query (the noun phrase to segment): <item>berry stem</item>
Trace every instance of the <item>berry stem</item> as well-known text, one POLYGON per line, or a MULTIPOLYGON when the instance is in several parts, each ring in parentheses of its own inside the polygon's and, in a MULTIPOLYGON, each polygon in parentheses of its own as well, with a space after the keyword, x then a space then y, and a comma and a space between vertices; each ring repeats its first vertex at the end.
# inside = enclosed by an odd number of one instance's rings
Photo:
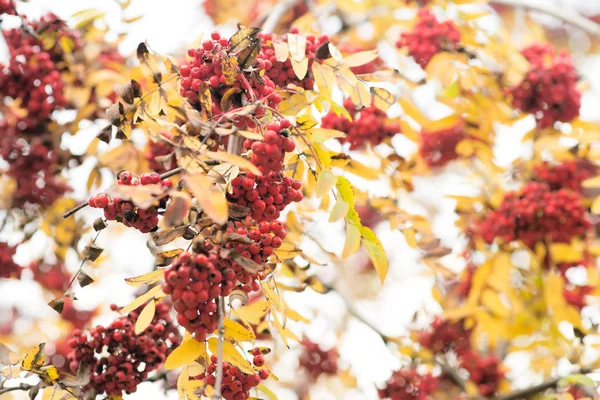
POLYGON ((221 398, 221 389, 223 377, 223 348, 224 326, 224 297, 219 295, 217 303, 218 307, 217 309, 218 321, 218 342, 217 361, 217 365, 215 386, 215 390, 212 399, 217 400, 221 398))
POLYGON ((1 388, 0 391, 0 395, 3 394, 14 391, 27 391, 34 388, 34 387, 38 385, 33 385, 22 383, 18 386, 5 388, 1 388))

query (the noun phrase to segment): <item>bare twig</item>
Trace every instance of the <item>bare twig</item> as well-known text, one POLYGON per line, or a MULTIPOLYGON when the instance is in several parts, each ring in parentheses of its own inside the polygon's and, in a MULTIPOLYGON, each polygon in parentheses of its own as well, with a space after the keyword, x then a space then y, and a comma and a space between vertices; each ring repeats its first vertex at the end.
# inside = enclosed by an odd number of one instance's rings
MULTIPOLYGON (((87 259, 88 258, 84 258, 81 262, 79 267, 77 271, 73 276, 67 287, 63 293, 61 297, 64 296, 71 287, 74 282, 77 278, 79 274, 80 274, 87 259)), ((92 239, 92 244, 94 244, 97 240, 99 236, 101 231, 98 231, 93 240, 92 239)))
MULTIPOLYGON (((165 179, 171 177, 180 173, 184 170, 181 166, 172 170, 166 172, 160 175, 160 180, 165 179)), ((80 210, 88 206, 88 202, 79 204, 79 205, 63 214, 63 218, 67 218, 74 214, 80 210)), ((217 161, 209 160, 205 162, 208 165, 214 165, 220 163, 217 161)))
POLYGON ((217 360, 217 364, 215 386, 215 390, 212 399, 217 400, 221 398, 221 388, 223 377, 223 339, 225 331, 224 326, 224 297, 219 295, 218 302, 218 306, 217 310, 218 316, 218 341, 217 360))
POLYGON ((266 33, 271 33, 275 28, 280 20, 299 0, 284 0, 277 3, 272 9, 264 22, 262 26, 262 31, 266 33))
POLYGON ((578 28, 588 33, 589 34, 600 38, 600 25, 576 12, 572 8, 568 9, 556 6, 545 0, 490 0, 490 3, 515 7, 519 7, 543 13, 554 17, 568 24, 578 28))
MULTIPOLYGON (((555 388, 558 384, 558 382, 563 378, 555 378, 524 389, 517 390, 507 394, 497 396, 492 400, 515 400, 526 399, 534 395, 542 392, 548 389, 555 388)), ((583 368, 575 373, 586 374, 591 371, 587 368, 583 368)))
POLYGON ((0 395, 3 394, 14 391, 25 391, 29 390, 33 388, 38 385, 34 385, 22 383, 19 386, 3 388, 0 389, 0 395))

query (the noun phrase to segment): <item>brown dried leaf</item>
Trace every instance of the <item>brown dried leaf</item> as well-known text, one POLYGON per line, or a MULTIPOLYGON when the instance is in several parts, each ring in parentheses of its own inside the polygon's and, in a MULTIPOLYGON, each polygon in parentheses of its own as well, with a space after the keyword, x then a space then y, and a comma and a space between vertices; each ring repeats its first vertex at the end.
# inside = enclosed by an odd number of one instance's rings
POLYGON ((225 112, 226 112, 230 109, 231 105, 234 100, 232 97, 236 94, 243 92, 241 88, 239 88, 233 87, 235 88, 231 88, 226 91, 221 99, 220 103, 221 109, 225 112))
POLYGON ((227 85, 232 85, 236 82, 239 69, 238 66, 237 61, 233 56, 228 56, 221 59, 221 66, 224 77, 227 85))
POLYGON ((86 246, 83 250, 82 254, 85 259, 92 261, 94 261, 100 256, 104 249, 101 248, 97 245, 93 243, 91 244, 86 246))
POLYGON ((255 44, 257 40, 260 41, 257 37, 258 33, 260 32, 260 28, 257 28, 240 26, 239 30, 235 34, 231 36, 229 43, 230 45, 230 53, 236 53, 241 51, 255 44))
POLYGON ((178 238, 182 236, 186 230, 187 225, 181 226, 169 229, 165 229, 161 230, 151 233, 151 236, 154 242, 157 246, 161 246, 169 243, 178 238))
POLYGON ((156 265, 158 266, 162 266, 170 264, 182 251, 183 253, 183 249, 180 248, 178 249, 169 250, 156 254, 156 265))
POLYGON ((79 284, 82 288, 87 286, 93 283, 94 279, 90 277, 87 273, 82 270, 77 276, 77 279, 79 284))
POLYGON ((166 227, 171 227, 177 226, 183 223, 188 214, 191 207, 191 199, 189 195, 185 193, 181 192, 175 192, 171 194, 171 200, 163 216, 163 220, 166 227))
POLYGON ((102 141, 106 143, 109 143, 111 139, 112 135, 113 126, 114 125, 110 124, 106 126, 97 134, 97 138, 102 141))
POLYGON ((252 46, 248 47, 241 51, 238 55, 238 62, 241 69, 247 69, 253 65, 259 53, 261 48, 261 44, 258 39, 252 46))
POLYGON ((61 298, 58 298, 54 299, 48 303, 49 306, 54 309, 57 313, 61 314, 63 310, 64 306, 64 300, 61 296, 61 298))

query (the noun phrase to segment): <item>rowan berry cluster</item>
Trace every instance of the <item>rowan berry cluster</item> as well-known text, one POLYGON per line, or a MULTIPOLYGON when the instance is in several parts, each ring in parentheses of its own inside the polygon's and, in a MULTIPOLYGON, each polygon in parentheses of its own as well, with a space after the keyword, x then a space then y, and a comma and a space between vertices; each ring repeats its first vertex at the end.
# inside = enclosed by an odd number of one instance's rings
POLYGON ((23 140, 16 140, 11 148, 3 147, 0 154, 9 165, 6 175, 16 180, 16 189, 12 196, 14 206, 21 206, 27 204, 33 204, 45 207, 49 206, 71 188, 58 174, 57 161, 58 157, 56 153, 48 148, 36 139, 30 144, 23 140))
MULTIPOLYGON (((226 362, 223 362, 223 374, 221 388, 221 395, 226 400, 245 400, 250 398, 250 391, 259 385, 262 380, 268 379, 269 373, 267 369, 262 369, 258 372, 254 374, 248 374, 243 372, 237 367, 226 362)), ((215 355, 211 355, 211 363, 207 366, 206 372, 195 377, 200 380, 204 380, 206 384, 214 387, 216 383, 216 375, 218 359, 215 355)), ((260 349, 256 348, 252 350, 254 366, 259 368, 264 365, 265 360, 261 353, 260 349)))
POLYGON ((523 55, 530 61, 531 67, 520 84, 508 90, 513 99, 512 103, 515 108, 533 114, 540 128, 552 127, 556 121, 568 122, 578 116, 580 111, 581 95, 576 86, 578 77, 568 52, 555 50, 549 45, 534 45, 523 50, 523 55))
POLYGON ((16 252, 16 247, 11 246, 5 242, 0 242, 0 278, 20 277, 22 269, 22 267, 17 264, 12 260, 16 252))
POLYGON ((505 374, 501 366, 500 359, 494 355, 483 356, 471 349, 467 349, 461 352, 458 359, 460 367, 466 370, 469 374, 469 380, 476 384, 480 393, 484 396, 493 396, 497 393, 500 383, 504 378, 505 374))
POLYGON ((379 399, 402 400, 428 400, 432 398, 432 394, 437 390, 438 384, 438 379, 429 373, 421 375, 413 368, 403 368, 394 372, 387 381, 384 388, 378 390, 379 399))
POLYGON ((456 145, 466 137, 463 124, 459 123, 451 127, 434 131, 430 131, 422 130, 420 136, 420 140, 419 153, 427 165, 431 167, 440 167, 457 158, 456 145))
POLYGON ((586 305, 586 296, 591 295, 594 291, 596 287, 589 285, 580 286, 571 284, 567 282, 563 291, 563 296, 566 302, 580 310, 586 305))
MULTIPOLYGON (((96 208, 100 208, 104 210, 104 215, 107 220, 116 220, 129 227, 133 227, 144 233, 156 231, 158 223, 158 211, 165 208, 167 199, 163 197, 157 207, 153 206, 145 209, 136 206, 130 201, 125 201, 118 197, 111 198, 104 193, 100 193, 91 197, 88 201, 89 206, 96 208)), ((157 172, 145 173, 138 177, 133 175, 128 171, 121 171, 118 176, 117 184, 131 186, 157 184, 170 188, 173 183, 168 179, 162 179, 157 172)))
MULTIPOLYGON (((249 216, 244 223, 240 222, 230 223, 226 231, 230 234, 234 233, 241 236, 240 240, 229 239, 225 244, 225 248, 237 251, 241 256, 252 260, 259 265, 264 264, 277 248, 281 247, 286 235, 285 225, 280 221, 262 222, 252 227, 253 221, 249 216)), ((241 283, 246 283, 242 268, 240 271, 236 271, 237 278, 241 283)))
POLYGON ((395 44, 399 48, 408 48, 408 54, 424 69, 435 54, 444 51, 452 51, 456 49, 460 38, 460 33, 452 21, 439 22, 429 9, 422 8, 418 11, 416 23, 411 32, 403 32, 395 44))
MULTIPOLYGON (((365 64, 358 66, 350 68, 353 73, 357 75, 366 74, 371 74, 377 71, 384 65, 384 61, 379 57, 365 64)), ((338 46, 340 51, 345 55, 349 55, 364 51, 366 50, 350 43, 343 43, 338 46)))
MULTIPOLYGON (((267 70, 271 66, 270 62, 257 57, 252 71, 240 70, 235 60, 231 59, 228 53, 230 49, 230 40, 223 37, 217 32, 213 32, 210 38, 202 42, 201 47, 196 49, 188 49, 187 55, 193 59, 188 63, 180 66, 181 79, 180 94, 186 98, 190 103, 199 107, 206 107, 208 101, 200 101, 206 92, 211 96, 212 110, 204 110, 216 116, 227 110, 222 110, 222 100, 226 96, 227 109, 244 106, 247 102, 254 102, 258 100, 267 105, 274 108, 282 101, 281 96, 275 92, 275 85, 267 75, 261 77, 261 71, 267 70)), ((251 118, 238 116, 233 120, 237 127, 255 127, 255 123, 251 118)), ((260 107, 254 111, 254 115, 258 117, 264 115, 265 109, 260 107)))
POLYGON ((335 347, 326 351, 321 349, 320 345, 313 342, 307 338, 304 338, 301 343, 302 347, 302 352, 299 358, 299 365, 307 374, 312 382, 316 382, 320 375, 336 375, 338 370, 338 361, 339 355, 337 350, 335 347))
POLYGON ((13 15, 15 15, 15 10, 12 4, 11 0, 0 0, 0 16, 4 14, 13 15))
POLYGON ((271 172, 279 172, 283 170, 283 165, 285 154, 293 152, 295 148, 295 144, 293 140, 289 138, 291 123, 287 119, 282 121, 269 123, 266 128, 262 141, 246 139, 243 145, 245 150, 251 150, 251 155, 250 160, 260 171, 262 175, 266 175, 271 172))
POLYGON ((322 127, 328 129, 334 129, 346 133, 345 137, 338 139, 343 143, 349 143, 352 150, 364 148, 367 144, 376 145, 400 132, 400 127, 398 123, 388 119, 386 113, 373 105, 357 110, 351 99, 347 98, 344 102, 344 106, 352 117, 352 122, 342 115, 338 115, 332 111, 322 118, 322 127))
POLYGON ((581 182, 596 175, 597 171, 593 164, 589 161, 585 159, 577 159, 579 160, 566 161, 556 164, 552 164, 548 162, 544 162, 534 167, 534 180, 548 184, 552 190, 568 189, 580 193, 582 192, 581 182))
MULTIPOLYGON (((160 174, 170 170, 176 167, 176 158, 173 145, 165 141, 160 140, 154 141, 149 139, 144 156, 149 163, 149 168, 153 171, 160 174)), ((172 138, 171 134, 167 132, 162 132, 160 135, 168 139, 172 138)))
POLYGON ((471 346, 470 342, 472 330, 465 328, 463 323, 453 323, 440 317, 436 317, 429 328, 420 333, 419 339, 419 343, 425 347, 436 353, 444 353, 449 351, 453 351, 459 353, 463 350, 471 346))
POLYGON ((266 175, 260 177, 248 172, 245 176, 239 176, 231 181, 232 187, 232 192, 228 194, 228 198, 235 203, 250 208, 251 215, 257 222, 272 221, 278 218, 285 207, 293 202, 300 202, 303 198, 303 194, 301 190, 301 183, 289 177, 284 176, 282 172, 270 172, 266 175))
POLYGON ((519 240, 531 248, 538 242, 547 239, 553 242, 569 242, 572 238, 583 235, 591 227, 591 223, 586 219, 586 210, 582 204, 579 194, 563 189, 553 192, 548 184, 536 182, 529 182, 520 190, 506 194, 500 206, 495 210, 487 214, 479 223, 477 228, 483 239, 490 243, 499 238, 504 242, 519 240))
MULTIPOLYGON (((308 60, 308 69, 307 76, 302 79, 298 79, 292 65, 291 59, 282 62, 277 61, 273 42, 288 42, 288 36, 277 37, 269 33, 260 33, 259 36, 262 41, 262 48, 259 57, 270 67, 266 67, 266 75, 274 82, 277 87, 285 87, 290 84, 307 89, 313 89, 314 85, 314 78, 311 72, 313 63, 317 58, 317 51, 320 46, 329 42, 329 35, 323 35, 316 36, 311 34, 306 35, 306 40, 305 55, 308 60)), ((298 34, 299 30, 296 28, 292 28, 289 34, 298 34)))
POLYGON ((33 274, 34 280, 46 289, 53 291, 62 291, 67 288, 72 277, 63 264, 58 262, 51 264, 39 261, 35 261, 29 264, 29 268, 33 274))
MULTIPOLYGON (((85 364, 91 367, 91 378, 89 384, 85 386, 84 390, 94 389, 97 394, 105 393, 109 395, 120 396, 124 392, 128 394, 136 391, 138 385, 147 378, 149 373, 155 370, 162 364, 173 348, 177 347, 181 341, 180 335, 169 315, 169 307, 163 303, 158 303, 156 307, 156 313, 150 325, 140 334, 136 336, 134 326, 141 310, 132 311, 129 315, 116 319, 108 327, 100 326, 93 328, 88 332, 83 332, 78 329, 74 330, 68 343, 72 350, 68 356, 70 371, 76 373, 80 365, 85 364)), ((118 307, 112 305, 113 311, 118 307)))

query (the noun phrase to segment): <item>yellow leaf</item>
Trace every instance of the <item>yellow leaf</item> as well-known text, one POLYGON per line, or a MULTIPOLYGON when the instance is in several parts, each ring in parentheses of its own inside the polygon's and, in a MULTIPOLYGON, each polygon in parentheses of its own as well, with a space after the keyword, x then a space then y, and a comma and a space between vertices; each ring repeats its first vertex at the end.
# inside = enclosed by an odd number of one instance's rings
POLYGON ((239 167, 244 170, 251 172, 256 175, 262 175, 259 169, 247 159, 234 154, 228 153, 224 151, 219 151, 215 152, 207 152, 203 154, 212 159, 217 160, 235 165, 239 167))
POLYGON ((139 16, 128 18, 124 18, 123 21, 125 23, 133 23, 143 18, 143 15, 137 15, 139 16))
POLYGON ((233 309, 233 313, 239 318, 248 323, 252 325, 258 325, 269 310, 269 305, 267 301, 257 301, 252 303, 245 306, 233 309))
POLYGON ((94 187, 96 187, 100 185, 102 181, 101 176, 101 174, 98 168, 93 168, 91 171, 86 184, 87 190, 89 191, 94 187))
POLYGON ((28 371, 39 370, 44 364, 46 360, 46 356, 44 352, 45 343, 41 343, 28 351, 23 359, 21 364, 22 368, 28 371))
POLYGON ((390 92, 383 88, 377 88, 373 87, 370 89, 373 99, 373 104, 378 108, 386 112, 390 107, 396 103, 396 99, 390 92))
POLYGON ((473 145, 473 141, 469 139, 462 139, 457 145, 455 149, 456 153, 461 156, 465 157, 469 157, 473 155, 475 151, 475 146, 473 145))
POLYGON ((323 169, 319 175, 316 188, 315 193, 317 197, 322 197, 327 194, 329 190, 331 190, 337 181, 336 177, 333 174, 330 169, 323 169))
POLYGON ((183 178, 192 194, 197 198, 204 213, 213 220, 216 224, 223 224, 227 222, 228 218, 228 206, 225 194, 219 186, 215 185, 213 180, 202 174, 186 174, 183 178))
POLYGON ((285 312, 285 316, 290 319, 296 321, 305 322, 303 323, 308 323, 311 321, 310 320, 304 317, 295 311, 288 308, 286 308, 285 312))
POLYGON ((402 108, 405 114, 414 120, 418 124, 421 126, 426 126, 429 121, 418 108, 414 105, 405 97, 401 97, 398 101, 402 108))
MULTIPOLYGON (((223 360, 239 368, 243 372, 247 374, 254 374, 256 371, 252 366, 236 348, 229 342, 223 340, 223 360)), ((213 337, 208 339, 208 348, 213 355, 218 355, 218 338, 213 337)))
POLYGON ((595 198, 591 206, 591 210, 592 214, 596 214, 596 215, 600 214, 600 196, 599 196, 595 198))
POLYGON ((273 42, 274 51, 275 51, 276 60, 279 62, 285 62, 288 58, 289 52, 288 43, 283 41, 276 41, 278 42, 273 42))
POLYGON ((367 107, 371 105, 371 97, 369 89, 367 85, 363 81, 358 81, 351 94, 351 98, 353 102, 357 105, 361 105, 367 107))
POLYGON ((584 180, 581 184, 583 188, 595 188, 600 187, 600 175, 584 180))
POLYGON ((338 221, 346 217, 350 208, 350 205, 340 198, 338 198, 334 206, 331 211, 330 215, 329 220, 330 223, 338 221))
POLYGON ((387 275, 388 269, 388 260, 384 249, 381 243, 371 229, 363 226, 360 229, 363 239, 362 243, 366 248, 380 279, 381 283, 383 283, 387 275))
POLYGON ((148 284, 149 285, 159 281, 163 278, 164 272, 163 270, 157 270, 135 277, 125 279, 126 283, 131 286, 135 287, 140 286, 144 284, 148 284))
POLYGON ((585 249, 583 243, 574 240, 572 243, 552 243, 550 246, 550 253, 553 261, 557 263, 573 263, 582 261, 584 257, 584 251, 585 249))
POLYGON ((197 359, 206 355, 206 346, 204 342, 200 342, 192 338, 186 341, 185 341, 170 354, 165 361, 164 368, 169 370, 178 368, 191 363, 197 359))
POLYGON ((351 255, 355 253, 360 248, 361 238, 360 230, 355 225, 351 223, 347 223, 346 228, 346 237, 341 257, 343 261, 351 255))
POLYGON ((281 114, 288 115, 296 115, 305 108, 309 106, 309 104, 305 96, 301 94, 293 94, 288 98, 283 100, 280 104, 278 110, 281 114))
MULTIPOLYGON (((300 35, 288 33, 287 36, 287 40, 290 54, 292 58, 292 65, 294 60, 295 61, 299 62, 306 59, 306 44, 307 42, 305 37, 300 35)), ((304 77, 299 77, 300 80, 304 77)))
POLYGON ((346 134, 340 131, 332 129, 317 128, 313 128, 310 130, 311 136, 311 143, 322 143, 330 139, 344 137, 346 134))
POLYGON ((239 323, 228 318, 224 320, 225 331, 224 336, 225 339, 233 342, 246 341, 254 341, 256 337, 255 337, 254 333, 250 331, 240 324, 239 323))
POLYGON ((377 50, 367 50, 369 51, 364 51, 356 53, 351 54, 345 57, 342 61, 343 64, 349 67, 354 67, 364 65, 374 60, 379 56, 377 50))
POLYGON ((257 386, 257 390, 258 390, 265 394, 271 400, 278 400, 277 396, 272 391, 262 384, 260 384, 257 386))
POLYGON ((161 288, 161 285, 156 285, 147 292, 137 298, 132 302, 128 305, 122 308, 119 312, 122 314, 127 314, 132 311, 144 304, 151 299, 158 299, 164 297, 165 295, 161 288))
POLYGON ((280 312, 283 312, 283 306, 279 297, 278 292, 276 292, 276 282, 273 280, 269 281, 263 281, 260 283, 263 294, 271 307, 274 308, 280 312), (269 283, 272 282, 273 286, 269 283))
POLYGON ((502 302, 499 297, 498 293, 495 292, 489 289, 483 291, 481 300, 483 305, 489 309, 494 314, 499 317, 508 317, 510 314, 510 312, 506 306, 502 302))
POLYGON ((66 35, 60 37, 60 45, 63 51, 68 54, 71 54, 73 50, 75 45, 73 40, 70 36, 66 35))
POLYGON ((347 120, 352 121, 352 116, 351 116, 346 108, 332 101, 331 106, 331 111, 332 111, 338 116, 344 116, 347 120))
POLYGON ((297 61, 294 59, 291 60, 292 68, 297 78, 301 80, 305 78, 308 71, 308 58, 305 58, 300 61, 297 61))
MULTIPOLYGON (((179 248, 179 249, 168 250, 163 252, 160 252, 156 254, 156 265, 159 266, 167 265, 171 263, 179 254, 183 252, 183 249, 179 248)), ((161 275, 157 276, 158 280, 156 281, 160 280, 160 276, 161 275)), ((157 271, 153 271, 154 273, 157 271)), ((162 270, 157 270, 160 271, 162 270)))
POLYGON ((148 327, 152 321, 154 317, 156 309, 156 305, 155 301, 150 301, 143 309, 140 313, 137 320, 135 324, 135 333, 138 335, 144 331, 148 327))

